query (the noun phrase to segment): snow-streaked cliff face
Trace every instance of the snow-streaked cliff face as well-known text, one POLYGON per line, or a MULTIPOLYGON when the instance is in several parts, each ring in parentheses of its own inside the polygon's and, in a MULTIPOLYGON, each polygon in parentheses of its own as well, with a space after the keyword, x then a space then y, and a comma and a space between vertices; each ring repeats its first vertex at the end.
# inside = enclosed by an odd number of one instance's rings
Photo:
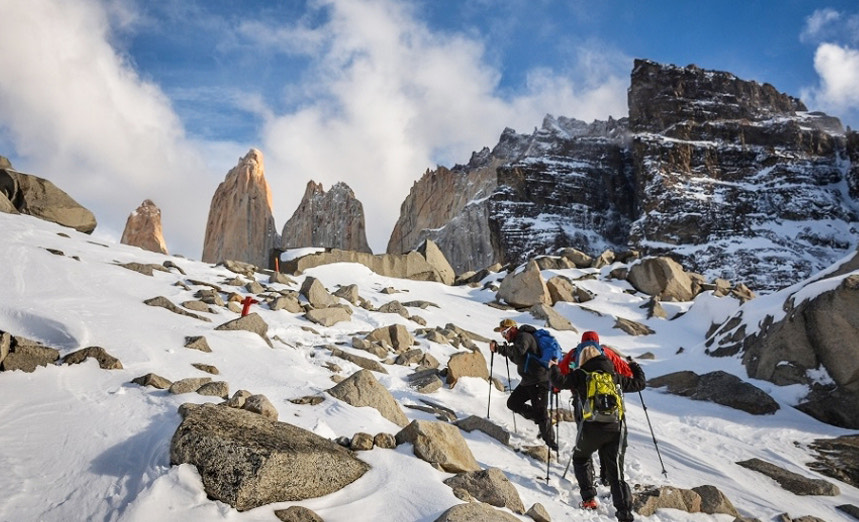
POLYGON ((528 135, 506 129, 495 149, 475 154, 468 165, 454 167, 443 177, 441 168, 422 177, 404 203, 392 243, 405 252, 425 237, 434 238, 458 272, 480 269, 496 261, 517 263, 567 245, 596 255, 606 248, 673 255, 686 266, 711 278, 724 277, 764 292, 787 286, 834 262, 855 246, 859 233, 859 142, 856 132, 845 132, 837 118, 806 111, 802 102, 767 85, 744 81, 729 73, 662 65, 641 60, 635 63, 629 91, 630 119, 587 122, 547 115, 541 127, 528 135), (486 168, 490 158, 502 164, 486 168))

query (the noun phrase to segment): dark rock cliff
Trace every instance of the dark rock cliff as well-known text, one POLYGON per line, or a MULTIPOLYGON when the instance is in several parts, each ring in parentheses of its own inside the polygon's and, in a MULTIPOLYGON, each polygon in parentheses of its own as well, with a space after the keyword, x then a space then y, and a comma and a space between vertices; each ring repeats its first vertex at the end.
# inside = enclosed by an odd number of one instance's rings
POLYGON ((766 85, 742 80, 729 73, 635 60, 628 93, 629 119, 586 122, 547 116, 541 128, 526 136, 505 130, 497 147, 474 155, 469 165, 428 173, 416 183, 404 204, 388 252, 405 252, 427 237, 435 240, 458 272, 480 269, 494 262, 519 263, 534 255, 569 246, 595 254, 606 248, 639 250, 646 255, 670 254, 693 271, 747 283, 756 290, 773 290, 796 282, 846 255, 859 236, 859 134, 845 131, 837 118, 808 111, 801 101, 766 85))

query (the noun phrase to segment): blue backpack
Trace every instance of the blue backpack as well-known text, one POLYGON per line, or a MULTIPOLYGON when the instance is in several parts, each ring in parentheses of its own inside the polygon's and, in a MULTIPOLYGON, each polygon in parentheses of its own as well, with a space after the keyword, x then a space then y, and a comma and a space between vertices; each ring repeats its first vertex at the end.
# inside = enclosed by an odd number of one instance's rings
POLYGON ((526 359, 524 367, 525 372, 528 372, 528 367, 531 360, 536 361, 545 368, 549 368, 549 361, 553 359, 559 361, 564 357, 564 353, 556 339, 546 329, 535 329, 532 333, 536 340, 540 353, 536 354, 530 353, 526 354, 526 359))

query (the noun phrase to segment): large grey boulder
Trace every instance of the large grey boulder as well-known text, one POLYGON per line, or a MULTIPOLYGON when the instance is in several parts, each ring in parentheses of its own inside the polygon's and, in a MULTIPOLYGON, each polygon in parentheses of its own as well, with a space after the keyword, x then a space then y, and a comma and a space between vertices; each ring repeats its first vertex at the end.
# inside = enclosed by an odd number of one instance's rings
POLYGON ((739 519, 740 515, 729 499, 715 486, 703 485, 690 489, 683 489, 670 486, 652 487, 633 494, 633 509, 642 516, 650 517, 659 509, 674 509, 692 513, 721 514, 731 515, 739 519))
POLYGON ((21 337, 11 336, 11 334, 3 344, 3 351, 9 350, 0 362, 0 370, 7 371, 18 370, 29 373, 34 372, 38 367, 56 363, 60 356, 59 351, 53 348, 46 347, 34 341, 21 337))
POLYGON ((723 492, 714 486, 710 485, 702 485, 691 489, 701 497, 701 511, 710 514, 727 514, 736 517, 740 517, 740 514, 733 505, 731 501, 725 496, 723 492))
POLYGON ((398 444, 407 443, 413 444, 413 451, 416 456, 445 471, 455 473, 481 470, 479 466, 461 433, 456 426, 444 422, 415 420, 394 436, 398 444))
POLYGON ((469 503, 456 505, 447 510, 438 517, 434 522, 485 522, 489 521, 496 522, 520 522, 520 518, 503 511, 498 510, 487 504, 479 502, 471 502, 469 503))
POLYGON ((416 250, 423 256, 429 265, 436 269, 443 283, 447 285, 453 285, 456 275, 454 270, 451 266, 444 254, 439 248, 434 241, 427 239, 420 244, 416 250))
POLYGON ((389 372, 377 361, 349 353, 342 350, 333 345, 329 345, 328 348, 330 349, 333 356, 346 360, 353 363, 361 368, 379 373, 386 374, 389 372))
POLYGON ((382 416, 401 427, 409 423, 408 419, 397 402, 386 388, 377 381, 370 370, 360 370, 327 391, 332 396, 356 407, 368 406, 377 410, 382 416))
POLYGON ((351 310, 342 306, 333 306, 328 308, 319 308, 308 310, 304 315, 305 318, 314 323, 327 327, 329 327, 340 322, 351 321, 351 310))
POLYGON ((649 295, 657 297, 663 301, 689 301, 695 296, 692 280, 680 264, 668 257, 645 258, 630 267, 627 280, 637 290, 649 295))
MULTIPOLYGON (((97 222, 92 212, 82 206, 67 194, 49 181, 39 177, 19 172, 10 168, 0 169, 0 189, 5 197, 18 212, 26 214, 89 234, 96 228, 97 222)), ((8 205, 0 204, 7 209, 8 205)))
POLYGON ((168 389, 171 394, 182 394, 195 392, 203 386, 213 381, 210 377, 192 377, 190 378, 181 379, 172 383, 168 389))
POLYGON ((697 513, 701 512, 701 499, 700 495, 693 491, 669 486, 664 486, 657 488, 653 488, 633 495, 633 510, 643 516, 648 517, 652 515, 659 509, 674 509, 691 513, 697 513))
POLYGON ((551 297, 538 265, 532 260, 527 265, 523 271, 508 274, 502 281, 497 294, 497 298, 514 307, 528 308, 540 304, 551 304, 551 297))
POLYGON ((315 308, 326 308, 339 304, 339 299, 331 295, 320 281, 313 277, 308 276, 304 281, 299 292, 303 296, 307 299, 310 304, 315 308))
POLYGON ((415 344, 415 339, 404 325, 398 324, 377 328, 369 333, 365 338, 369 342, 378 342, 391 349, 396 353, 401 353, 411 348, 415 344))
POLYGON ((847 435, 831 439, 816 439, 808 446, 816 452, 816 460, 807 464, 810 469, 859 488, 859 434, 855 435, 847 435))
POLYGON ((509 445, 510 441, 510 433, 503 428, 483 417, 471 415, 462 419, 456 421, 455 424, 461 429, 470 432, 476 430, 480 431, 497 440, 505 445, 509 445))
POLYGON ((560 276, 556 276, 551 278, 546 282, 547 288, 551 297, 551 304, 553 305, 558 302, 577 302, 575 295, 576 287, 567 277, 560 276))
POLYGON ((474 472, 461 473, 443 481, 452 488, 464 490, 477 500, 496 507, 507 508, 516 513, 521 514, 525 513, 525 507, 515 487, 501 470, 497 468, 488 469, 474 472))
POLYGON ((649 387, 656 388, 666 386, 669 393, 687 397, 697 400, 708 401, 744 411, 753 415, 771 414, 779 409, 778 403, 764 391, 732 375, 722 371, 711 372, 700 376, 691 371, 681 371, 650 379, 647 383, 649 387))
POLYGON ((578 331, 569 320, 564 317, 551 306, 541 303, 531 307, 529 311, 534 318, 545 321, 545 326, 560 331, 571 331, 576 332, 578 331))
POLYGON ((859 336, 859 272, 844 278, 831 290, 820 293, 811 299, 796 303, 791 296, 782 307, 788 312, 785 318, 775 322, 769 317, 764 320, 760 332, 746 337, 742 340, 743 360, 750 377, 766 380, 781 385, 801 384, 810 386, 812 391, 797 408, 824 422, 851 429, 859 428, 859 359, 856 352, 856 340, 859 336), (825 382, 823 386, 815 386, 810 376, 824 369, 835 386, 825 382))
POLYGON ((158 389, 168 389, 172 384, 173 382, 159 375, 152 373, 148 373, 144 375, 136 378, 131 381, 133 383, 142 386, 151 386, 158 389))
POLYGON ((62 362, 69 365, 82 363, 88 358, 94 358, 102 369, 123 369, 121 362, 115 357, 106 352, 104 348, 96 346, 92 346, 71 353, 65 356, 62 362))
POLYGON ((197 466, 207 495, 243 511, 274 502, 294 501, 323 496, 339 490, 358 479, 369 469, 368 465, 352 456, 350 452, 337 444, 304 429, 243 410, 210 404, 184 404, 180 410, 184 418, 172 438, 170 452, 171 465, 187 463, 197 466))
POLYGON ((764 474, 779 483, 782 488, 795 494, 804 496, 813 495, 838 496, 840 492, 839 488, 835 485, 822 479, 812 479, 784 469, 771 463, 756 458, 745 461, 737 462, 737 464, 748 469, 764 474))
POLYGON ((179 315, 187 316, 207 322, 212 322, 209 318, 205 317, 186 311, 172 303, 169 299, 163 296, 156 296, 158 297, 151 298, 144 301, 144 304, 157 307, 161 307, 179 315))
POLYGON ((187 348, 197 350, 208 353, 212 352, 212 351, 205 337, 203 336, 185 336, 185 342, 184 347, 187 348))
POLYGON ((447 383, 453 388, 461 377, 475 377, 485 379, 489 379, 489 372, 486 359, 480 351, 474 351, 472 352, 463 352, 457 353, 451 356, 448 362, 447 373, 447 383))
POLYGON ((267 343, 269 347, 274 347, 267 336, 268 324, 256 313, 251 313, 247 315, 224 323, 216 327, 215 330, 226 330, 230 331, 241 330, 249 331, 258 335, 267 343))
POLYGON ((293 506, 282 510, 275 510, 274 515, 283 522, 325 522, 320 516, 310 509, 300 506, 293 506))

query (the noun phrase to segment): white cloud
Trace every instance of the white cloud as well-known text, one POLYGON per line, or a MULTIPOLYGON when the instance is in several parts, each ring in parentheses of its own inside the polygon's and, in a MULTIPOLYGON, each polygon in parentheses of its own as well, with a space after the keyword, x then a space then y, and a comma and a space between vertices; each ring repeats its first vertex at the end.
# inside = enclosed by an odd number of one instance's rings
POLYGON ((817 87, 804 90, 802 96, 812 107, 838 115, 845 112, 859 110, 859 50, 827 43, 819 46, 815 54, 814 66, 820 78, 820 83, 817 87))
POLYGON ((818 44, 826 42, 849 46, 856 46, 859 42, 859 14, 838 11, 831 8, 817 9, 807 18, 804 28, 800 35, 800 41, 807 43, 818 44))
MULTIPOLYGON (((408 189, 427 168, 467 161, 472 151, 495 144, 504 126, 528 133, 548 113, 587 119, 625 116, 630 58, 580 49, 576 63, 560 70, 538 69, 527 72, 527 83, 518 93, 498 88, 504 71, 489 63, 484 35, 431 31, 404 2, 389 0, 316 0, 314 11, 290 27, 277 20, 239 24, 221 40, 233 50, 251 43, 250 52, 307 57, 310 68, 284 80, 281 103, 253 94, 228 94, 233 105, 254 112, 266 121, 258 144, 191 141, 163 89, 140 75, 117 47, 123 43, 112 30, 144 30, 158 23, 149 10, 137 11, 126 0, 1 0, 0 35, 0 144, 13 144, 14 152, 4 151, 20 169, 48 178, 97 214, 101 234, 120 235, 128 214, 148 197, 161 207, 165 236, 171 251, 193 257, 200 256, 208 206, 217 185, 252 144, 266 154, 266 175, 273 189, 276 222, 280 228, 296 207, 310 178, 329 188, 338 181, 348 182, 364 205, 371 248, 383 251, 408 189)), ((204 22, 223 31, 232 26, 207 10, 204 22)), ((170 94, 190 96, 194 93, 177 88, 170 94)), ((254 90, 253 78, 247 78, 248 91, 254 90)))
POLYGON ((830 27, 836 23, 841 18, 841 14, 835 10, 830 8, 818 9, 810 16, 806 20, 806 24, 800 36, 800 40, 804 42, 811 41, 817 41, 826 35, 830 27))
MULTIPOLYGON (((208 202, 187 195, 213 192, 218 181, 205 176, 204 160, 185 139, 183 127, 159 87, 142 80, 111 46, 110 21, 104 5, 95 1, 23 0, 3 2, 3 15, 0 19, 0 123, 22 160, 15 167, 49 179, 95 213, 103 232, 121 233, 127 217, 144 199, 151 198, 162 210, 164 230, 169 247, 193 258, 200 255, 208 202)), ((113 3, 113 13, 122 12, 124 23, 130 23, 134 16, 113 3)))
POLYGON ((315 56, 316 68, 302 91, 309 96, 301 110, 270 119, 264 132, 267 175, 272 186, 277 208, 286 213, 279 217, 279 223, 285 222, 297 206, 303 191, 294 187, 312 179, 328 187, 341 180, 350 185, 364 205, 370 245, 376 252, 384 250, 400 206, 413 182, 428 168, 468 161, 471 151, 494 145, 505 126, 529 133, 547 113, 589 119, 626 116, 626 91, 631 60, 614 56, 584 64, 576 78, 569 71, 531 70, 525 91, 505 98, 497 92, 502 73, 486 64, 484 43, 461 34, 434 34, 401 3, 384 0, 364 1, 329 0, 320 4, 329 10, 330 20, 315 29, 323 37, 304 35, 301 41, 326 42, 323 55, 315 56))

